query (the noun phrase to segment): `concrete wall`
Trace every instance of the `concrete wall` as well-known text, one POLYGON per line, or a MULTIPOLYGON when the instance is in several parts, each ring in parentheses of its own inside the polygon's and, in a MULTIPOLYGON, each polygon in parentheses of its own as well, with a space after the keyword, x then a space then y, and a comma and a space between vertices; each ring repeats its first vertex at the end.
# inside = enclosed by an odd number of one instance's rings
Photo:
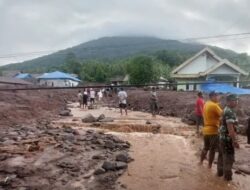
POLYGON ((72 80, 65 80, 61 79, 63 80, 58 79, 48 80, 40 79, 39 81, 39 85, 46 86, 62 87, 69 87, 76 86, 80 83, 72 80))

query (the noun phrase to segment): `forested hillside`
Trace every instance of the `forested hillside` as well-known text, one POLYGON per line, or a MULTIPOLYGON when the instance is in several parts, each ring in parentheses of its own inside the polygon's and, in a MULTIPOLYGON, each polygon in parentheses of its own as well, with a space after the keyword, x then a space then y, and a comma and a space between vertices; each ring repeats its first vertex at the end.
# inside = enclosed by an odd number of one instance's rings
MULTIPOLYGON (((21 70, 27 72, 32 72, 37 73, 58 70, 62 70, 78 74, 81 78, 90 81, 102 81, 114 76, 127 74, 127 64, 134 58, 140 56, 148 56, 154 64, 162 70, 164 70, 164 76, 168 78, 170 70, 178 65, 205 47, 203 44, 185 43, 173 40, 166 40, 150 37, 105 37, 97 40, 90 41, 71 48, 66 49, 55 53, 32 60, 21 63, 12 64, 1 67, 2 70, 21 70)), ((246 54, 239 54, 233 51, 210 46, 220 57, 229 59, 233 63, 237 64, 245 70, 250 71, 250 57, 246 54)))

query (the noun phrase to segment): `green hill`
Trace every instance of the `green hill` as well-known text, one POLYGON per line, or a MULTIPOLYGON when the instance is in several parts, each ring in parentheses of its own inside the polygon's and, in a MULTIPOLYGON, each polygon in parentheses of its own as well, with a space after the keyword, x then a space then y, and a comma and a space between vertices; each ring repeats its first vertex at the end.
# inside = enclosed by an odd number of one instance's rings
MULTIPOLYGON (((139 54, 146 55, 155 55, 158 51, 164 50, 170 52, 178 53, 180 55, 185 55, 185 58, 194 54, 200 50, 205 47, 205 45, 192 43, 185 43, 174 40, 165 40, 157 38, 151 37, 105 37, 95 40, 94 40, 63 50, 57 52, 49 55, 38 58, 20 63, 11 64, 1 67, 1 69, 8 70, 38 70, 36 69, 45 70, 48 68, 57 68, 64 64, 66 58, 69 53, 74 53, 77 59, 86 62, 89 60, 102 60, 105 62, 117 60, 122 59, 126 59, 135 56, 139 54)), ((219 48, 217 47, 211 47, 217 54, 223 58, 226 58, 235 63, 239 65, 245 69, 250 69, 250 57, 246 54, 239 54, 233 51, 219 48)))

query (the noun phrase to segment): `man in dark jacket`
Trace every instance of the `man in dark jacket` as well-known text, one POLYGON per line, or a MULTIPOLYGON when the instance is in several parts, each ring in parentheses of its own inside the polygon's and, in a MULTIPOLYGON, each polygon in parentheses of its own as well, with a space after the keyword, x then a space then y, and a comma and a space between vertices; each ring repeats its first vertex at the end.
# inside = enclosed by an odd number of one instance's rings
POLYGON ((220 139, 219 148, 219 153, 217 167, 217 175, 220 176, 224 176, 225 181, 229 181, 232 180, 232 167, 234 162, 235 154, 235 148, 239 148, 239 145, 237 141, 237 136, 236 129, 238 122, 236 114, 234 110, 238 103, 237 95, 231 94, 227 96, 227 105, 224 109, 222 117, 222 126, 220 127, 219 134, 220 139))

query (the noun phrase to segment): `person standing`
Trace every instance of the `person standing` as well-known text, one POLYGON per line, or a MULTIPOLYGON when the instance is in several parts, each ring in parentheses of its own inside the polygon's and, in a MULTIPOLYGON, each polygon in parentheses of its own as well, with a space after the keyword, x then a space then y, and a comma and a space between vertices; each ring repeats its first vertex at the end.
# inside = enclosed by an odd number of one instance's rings
POLYGON ((79 107, 81 108, 81 107, 83 103, 83 95, 81 91, 80 89, 77 96, 78 96, 79 107))
POLYGON ((156 113, 158 112, 158 99, 156 91, 156 88, 154 87, 152 87, 152 90, 150 94, 150 107, 152 115, 152 117, 156 117, 156 113))
POLYGON ((102 99, 103 97, 103 93, 101 88, 100 91, 98 93, 97 92, 98 98, 99 103, 102 99))
POLYGON ((202 92, 198 92, 197 96, 198 96, 196 100, 195 108, 196 124, 196 132, 199 137, 200 134, 200 129, 199 131, 200 125, 203 126, 203 115, 204 101, 202 92))
POLYGON ((124 109, 125 111, 126 116, 127 114, 127 97, 128 97, 126 92, 125 92, 123 88, 121 88, 118 94, 119 102, 120 112, 122 116, 123 114, 122 110, 124 109))
POLYGON ((91 87, 90 92, 90 103, 93 105, 95 102, 95 97, 96 93, 91 87))
POLYGON ((217 175, 220 176, 224 176, 225 181, 231 181, 232 179, 232 167, 234 162, 235 152, 235 148, 239 148, 239 145, 237 141, 237 135, 236 128, 238 124, 237 115, 236 117, 235 109, 238 103, 237 95, 231 94, 229 95, 228 95, 226 99, 227 101, 227 105, 224 109, 222 119, 222 124, 219 131, 219 153, 217 167, 217 175))
POLYGON ((204 144, 200 159, 200 164, 203 164, 203 162, 206 157, 206 156, 209 151, 208 168, 211 168, 214 160, 215 154, 215 152, 218 146, 218 129, 220 125, 220 118, 222 113, 222 109, 220 107, 218 102, 219 100, 218 94, 213 91, 209 93, 209 100, 205 103, 204 108, 203 114, 204 122, 203 132, 204 144))
POLYGON ((86 89, 85 88, 83 95, 83 109, 88 108, 88 93, 86 89))

